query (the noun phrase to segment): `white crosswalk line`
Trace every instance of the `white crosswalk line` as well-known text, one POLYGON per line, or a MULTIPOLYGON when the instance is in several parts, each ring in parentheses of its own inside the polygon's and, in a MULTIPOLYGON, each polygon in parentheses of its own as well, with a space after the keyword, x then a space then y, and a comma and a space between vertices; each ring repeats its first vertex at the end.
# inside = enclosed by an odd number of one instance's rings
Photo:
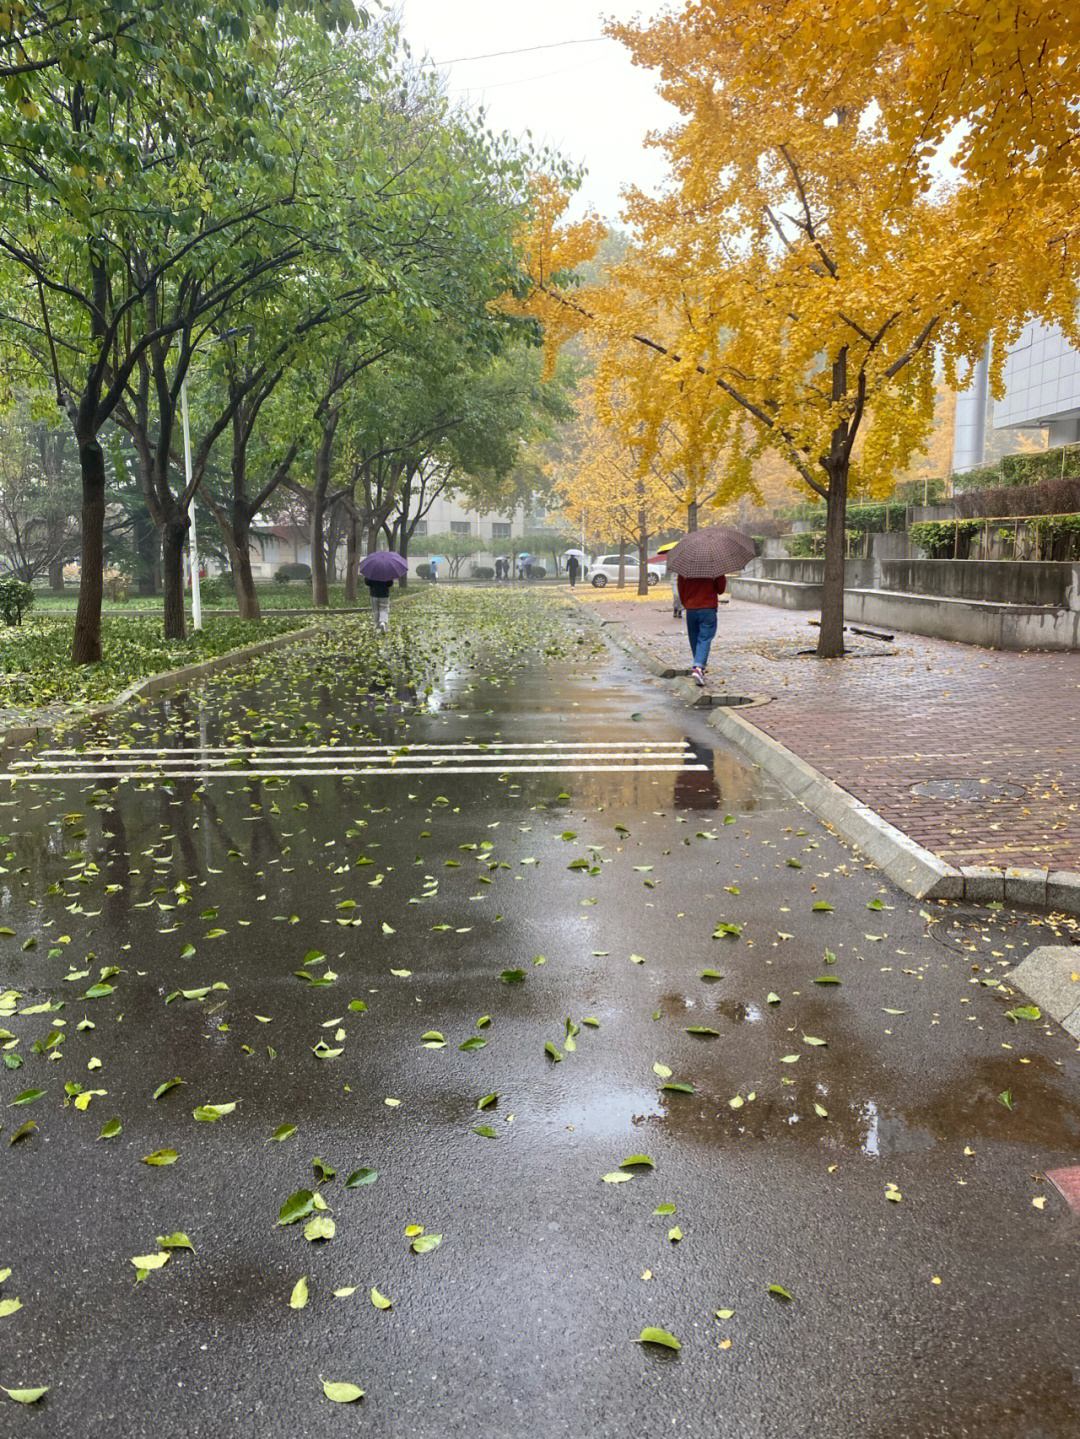
POLYGON ((48 749, 31 758, 14 761, 7 772, 10 779, 36 782, 107 781, 237 778, 294 778, 532 773, 599 773, 704 770, 687 739, 583 741, 545 739, 537 741, 455 741, 414 744, 220 745, 67 749, 48 749))

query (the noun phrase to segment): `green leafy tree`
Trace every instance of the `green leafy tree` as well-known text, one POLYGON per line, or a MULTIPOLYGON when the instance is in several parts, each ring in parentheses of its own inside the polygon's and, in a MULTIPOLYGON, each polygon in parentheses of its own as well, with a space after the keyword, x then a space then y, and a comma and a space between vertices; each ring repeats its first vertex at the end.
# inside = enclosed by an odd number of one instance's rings
MULTIPOLYGON (((162 509, 167 566, 177 570, 186 506, 164 506, 159 477, 171 448, 175 404, 200 325, 221 314, 248 287, 298 259, 302 249, 289 236, 284 214, 306 197, 296 188, 297 156, 284 98, 276 87, 280 54, 272 4, 237 0, 227 8, 181 0, 136 10, 124 0, 114 11, 96 4, 22 18, 20 39, 7 48, 5 84, 14 101, 0 109, 0 338, 36 383, 47 382, 74 427, 82 480, 81 582, 72 653, 76 664, 100 660, 100 617, 107 479, 100 432, 144 369, 161 409, 153 488, 162 509)), ((356 11, 319 5, 320 16, 332 24, 356 21, 356 11)), ((277 17, 305 34, 301 0, 277 17)), ((166 614, 166 628, 182 633, 183 608, 166 614)))
POLYGON ((78 479, 69 427, 60 424, 54 412, 48 416, 26 395, 18 395, 0 418, 0 552, 11 574, 28 583, 48 574, 52 589, 63 589, 63 566, 75 553, 78 531, 73 518, 77 507, 78 479))

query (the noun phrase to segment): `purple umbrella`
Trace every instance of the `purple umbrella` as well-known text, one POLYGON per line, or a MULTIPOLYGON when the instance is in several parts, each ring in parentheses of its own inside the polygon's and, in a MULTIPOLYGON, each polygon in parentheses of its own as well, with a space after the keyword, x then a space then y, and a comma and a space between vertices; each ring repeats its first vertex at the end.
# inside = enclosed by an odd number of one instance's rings
POLYGON ((379 550, 368 555, 359 562, 358 571, 364 578, 376 581, 391 581, 402 577, 408 570, 407 560, 393 551, 379 550))

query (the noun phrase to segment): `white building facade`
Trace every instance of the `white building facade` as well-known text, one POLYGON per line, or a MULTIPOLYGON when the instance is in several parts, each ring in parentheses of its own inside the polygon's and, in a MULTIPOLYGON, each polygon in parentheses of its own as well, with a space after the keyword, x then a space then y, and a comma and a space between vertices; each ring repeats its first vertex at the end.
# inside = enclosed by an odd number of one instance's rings
MULTIPOLYGON (((993 429, 1027 428, 1045 430, 1049 447, 1080 443, 1080 355, 1059 328, 1031 320, 1008 352, 1004 371, 1005 395, 993 403, 993 429)), ((988 366, 985 354, 975 368, 970 386, 957 397, 953 460, 953 469, 960 472, 983 463, 986 412, 988 407, 988 366)))
MULTIPOLYGON (((418 522, 411 543, 419 553, 409 555, 410 573, 415 574, 418 565, 425 563, 431 538, 440 535, 468 536, 476 541, 476 554, 461 563, 461 575, 468 575, 472 564, 491 567, 496 556, 513 554, 518 540, 528 531, 543 527, 547 520, 543 507, 528 512, 520 505, 511 514, 483 513, 469 507, 456 493, 444 492, 434 500, 426 516, 418 522)), ((286 564, 310 565, 311 552, 309 535, 305 527, 287 521, 273 525, 253 525, 251 533, 251 558, 253 577, 260 582, 272 580, 280 567, 286 564)), ((345 547, 343 542, 336 557, 339 574, 345 563, 345 547)))

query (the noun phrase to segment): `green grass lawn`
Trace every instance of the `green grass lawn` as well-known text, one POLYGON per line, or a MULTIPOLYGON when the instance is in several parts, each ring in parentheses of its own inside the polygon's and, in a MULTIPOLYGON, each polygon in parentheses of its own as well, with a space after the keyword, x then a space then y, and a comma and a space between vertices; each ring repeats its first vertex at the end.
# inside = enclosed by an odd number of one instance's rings
MULTIPOLYGON (((271 582, 255 585, 260 604, 264 610, 313 610, 310 584, 293 583, 286 586, 271 582)), ((78 589, 73 585, 58 593, 35 587, 33 613, 73 613, 77 605, 78 589)), ((161 595, 145 597, 133 594, 123 602, 104 599, 103 611, 136 615, 161 613, 163 601, 161 595)), ((236 609, 235 593, 229 581, 214 584, 203 583, 203 608, 208 611, 236 609)), ((344 584, 329 586, 330 609, 354 608, 346 601, 344 584)), ((440 576, 439 586, 475 585, 479 582, 464 574, 454 580, 440 576)), ((563 586, 567 583, 564 576, 556 578, 549 573, 546 579, 529 581, 526 587, 554 584, 563 586)), ((361 581, 356 606, 367 608, 369 596, 361 581)), ((426 582, 415 578, 410 579, 410 588, 427 588, 426 582)), ((519 581, 505 584, 508 589, 518 587, 519 581)), ((187 611, 190 615, 190 592, 186 596, 187 611)))
MULTIPOLYGON (((310 584, 256 584, 256 591, 262 608, 272 610, 309 610, 313 609, 310 584)), ((78 604, 78 587, 73 585, 60 592, 35 588, 33 612, 73 612, 78 604)), ((105 598, 102 605, 105 611, 121 611, 126 614, 161 613, 163 602, 161 596, 140 596, 133 594, 123 602, 105 598)), ((203 582, 203 609, 236 610, 235 593, 230 582, 210 586, 203 582)), ((331 608, 342 608, 346 606, 344 585, 331 585, 329 595, 331 608)), ((366 591, 361 588, 360 603, 366 603, 366 591)), ((189 592, 186 596, 187 609, 190 615, 191 601, 189 592)))
POLYGON ((66 615, 28 615, 21 626, 0 629, 0 711, 32 710, 57 704, 95 704, 109 701, 135 681, 303 627, 310 617, 299 610, 296 617, 282 616, 251 622, 228 616, 208 616, 203 631, 190 631, 185 641, 164 641, 160 617, 136 615, 104 619, 102 625, 103 658, 99 664, 75 668, 69 659, 74 619, 66 615))

